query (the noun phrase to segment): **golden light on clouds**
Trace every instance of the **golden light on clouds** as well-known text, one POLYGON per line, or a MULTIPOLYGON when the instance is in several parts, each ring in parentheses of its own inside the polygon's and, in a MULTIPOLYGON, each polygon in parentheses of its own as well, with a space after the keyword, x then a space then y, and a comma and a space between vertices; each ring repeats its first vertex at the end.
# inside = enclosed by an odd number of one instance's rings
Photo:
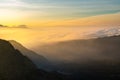
POLYGON ((90 17, 77 19, 70 19, 66 20, 68 19, 64 20, 56 20, 48 21, 50 20, 46 21, 43 20, 42 22, 41 20, 39 24, 36 23, 38 23, 37 20, 35 24, 43 26, 54 26, 65 27, 69 26, 68 27, 72 26, 70 27, 74 27, 78 26, 76 27, 90 26, 107 26, 105 27, 112 25, 110 26, 114 25, 112 26, 116 25, 120 25, 119 20, 120 22, 120 18, 117 17, 120 17, 120 13, 115 13, 117 14, 109 14, 97 16, 90 17))
MULTIPOLYGON (((98 18, 91 18, 89 17, 96 16, 114 14, 120 12, 120 1, 116 0, 96 0, 91 0, 93 1, 88 0, 82 1, 84 0, 73 0, 75 1, 69 0, 71 1, 65 0, 0 0, 0 22, 1 22, 0 24, 8 25, 8 26, 25 24, 26 25, 34 27, 52 26, 76 26, 91 25, 99 23, 98 24, 98 25, 102 23, 108 22, 107 20, 112 19, 111 16, 108 17, 103 19, 97 20, 96 19, 98 18), (89 21, 91 20, 95 20, 95 21, 89 21), (106 18, 106 20, 105 21, 104 19, 106 18)), ((116 23, 118 22, 117 20, 116 23)), ((114 17, 113 19, 115 19, 114 17)))

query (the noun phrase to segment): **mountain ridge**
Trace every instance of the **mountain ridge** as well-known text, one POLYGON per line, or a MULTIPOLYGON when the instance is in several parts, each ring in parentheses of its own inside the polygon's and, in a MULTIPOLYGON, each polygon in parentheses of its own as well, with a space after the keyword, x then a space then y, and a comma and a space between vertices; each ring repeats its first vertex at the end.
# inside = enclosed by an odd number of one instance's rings
POLYGON ((57 64, 57 68, 64 72, 72 73, 73 80, 119 80, 120 78, 120 43, 120 36, 118 35, 114 36, 110 36, 97 38, 93 39, 83 40, 74 40, 59 42, 53 44, 49 44, 42 46, 43 47, 39 48, 40 51, 40 48, 42 52, 46 51, 44 52, 51 55, 49 56, 53 59, 54 58, 55 60, 52 60, 57 64), (54 57, 51 56, 52 54, 54 57))
MULTIPOLYGON (((50 63, 45 57, 38 54, 33 51, 26 48, 21 44, 13 40, 9 40, 9 42, 13 45, 15 49, 17 49, 22 52, 23 55, 28 57, 28 58, 32 60, 32 61, 38 68, 43 69, 49 69, 50 65, 50 63), (48 68, 48 66, 49 66, 49 67, 48 68)), ((52 66, 52 65, 51 64, 51 66, 52 66)))
POLYGON ((33 72, 37 69, 35 65, 30 61, 32 60, 30 60, 26 57, 20 54, 22 53, 15 49, 14 48, 9 42, 4 40, 0 40, 0 76, 1 76, 0 80, 14 80, 18 79, 18 80, 20 79, 25 80, 23 79, 32 72, 33 72))
POLYGON ((52 79, 57 80, 64 80, 68 79, 66 75, 63 75, 57 72, 49 72, 42 69, 38 69, 36 65, 28 58, 22 54, 19 50, 15 49, 10 43, 10 42, 3 40, 0 39, 0 80, 54 80, 52 79))

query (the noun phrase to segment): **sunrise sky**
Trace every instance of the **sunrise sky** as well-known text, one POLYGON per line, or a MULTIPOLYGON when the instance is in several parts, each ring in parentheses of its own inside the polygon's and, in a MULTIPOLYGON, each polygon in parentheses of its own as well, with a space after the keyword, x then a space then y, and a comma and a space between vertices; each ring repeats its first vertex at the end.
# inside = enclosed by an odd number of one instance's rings
POLYGON ((4 25, 11 26, 13 26, 23 24, 33 27, 51 26, 61 26, 59 25, 66 26, 66 25, 69 26, 68 24, 73 25, 77 23, 77 26, 82 25, 87 25, 87 24, 86 21, 91 20, 97 20, 97 18, 102 17, 103 17, 103 18, 98 21, 100 22, 92 22, 88 24, 88 25, 93 24, 91 25, 97 24, 101 24, 106 21, 106 22, 108 21, 109 23, 109 17, 110 19, 110 20, 114 20, 113 24, 117 24, 116 21, 119 23, 120 9, 120 0, 0 0, 0 23, 4 25), (93 17, 93 16, 97 16, 98 17, 93 17), (104 20, 102 19, 107 18, 104 20), (108 16, 106 17, 103 16, 108 16), (67 21, 67 25, 66 23, 67 21))

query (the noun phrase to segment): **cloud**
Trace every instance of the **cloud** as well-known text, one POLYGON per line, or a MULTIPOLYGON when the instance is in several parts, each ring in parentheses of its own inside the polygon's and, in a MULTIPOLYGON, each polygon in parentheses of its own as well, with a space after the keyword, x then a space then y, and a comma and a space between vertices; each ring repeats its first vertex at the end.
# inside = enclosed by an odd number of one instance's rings
POLYGON ((116 26, 114 27, 110 28, 112 27, 108 28, 102 29, 95 31, 88 35, 89 36, 95 38, 106 37, 111 36, 115 36, 120 35, 120 26, 116 26))
POLYGON ((99 0, 101 1, 93 0, 83 0, 85 1, 81 0, 68 0, 70 1, 66 0, 44 0, 46 1, 42 0, 21 0, 24 2, 28 4, 35 5, 37 5, 38 9, 42 9, 40 8, 46 9, 44 10, 49 12, 47 13, 53 13, 51 14, 59 16, 62 17, 60 16, 66 17, 64 16, 70 17, 70 16, 75 17, 82 17, 84 16, 79 16, 81 15, 85 15, 83 14, 87 15, 85 16, 83 17, 90 16, 102 14, 115 13, 120 11, 120 5, 117 4, 120 4, 120 1, 116 0, 99 0), (63 15, 62 11, 63 12, 64 12, 65 15, 63 15), (69 15, 70 14, 72 15, 69 15), (72 16, 73 15, 75 16, 72 16))
POLYGON ((0 4, 0 7, 12 7, 19 6, 23 6, 25 4, 19 0, 6 0, 4 2, 3 0, 0 4))
POLYGON ((0 16, 3 19, 5 19, 4 21, 4 23, 3 20, 1 20, 0 19, 0 23, 2 21, 3 22, 3 24, 6 23, 10 23, 7 20, 12 18, 12 16, 14 20, 15 19, 12 23, 12 25, 14 21, 18 23, 24 20, 23 23, 19 23, 22 24, 27 24, 32 22, 36 24, 40 24, 38 23, 43 22, 50 20, 50 21, 52 20, 57 21, 57 20, 80 19, 80 18, 94 16, 106 14, 116 13, 120 11, 120 1, 116 0, 98 0, 66 0, 1 0, 0 5, 0 15, 2 15, 4 16, 0 16), (6 16, 6 14, 8 19, 6 19, 5 20, 6 16), (15 14, 14 15, 10 15, 13 14, 15 14), (15 15, 15 17, 13 16, 15 15), (8 14, 9 13, 11 14, 8 14))
POLYGON ((14 28, 28 28, 28 26, 26 25, 20 25, 13 27, 14 28))
POLYGON ((105 1, 103 0, 99 1, 91 0, 92 1, 86 0, 85 1, 79 0, 68 0, 70 1, 66 0, 59 0, 61 1, 57 0, 56 1, 52 0, 45 0, 47 1, 41 0, 2 0, 0 4, 0 7, 8 9, 15 9, 23 11, 30 11, 37 12, 37 14, 32 14, 39 17, 39 18, 42 16, 38 15, 41 12, 46 13, 48 14, 44 17, 47 17, 51 19, 52 18, 70 18, 85 17, 98 15, 102 14, 115 13, 120 11, 119 5, 117 4, 120 4, 120 2, 118 0, 114 0, 114 3, 113 0, 107 1, 109 0, 105 1))
POLYGON ((1 24, 0 23, 0 27, 4 28, 5 27, 9 27, 1 24))
POLYGON ((120 22, 120 19, 117 17, 120 17, 120 13, 116 13, 114 14, 108 14, 96 16, 89 17, 76 19, 61 20, 58 20, 49 22, 48 21, 46 25, 46 23, 42 24, 45 26, 57 26, 68 27, 73 26, 71 27, 76 26, 83 27, 88 26, 101 27, 105 26, 103 27, 107 26, 105 27, 116 26, 120 25, 119 20, 120 22))

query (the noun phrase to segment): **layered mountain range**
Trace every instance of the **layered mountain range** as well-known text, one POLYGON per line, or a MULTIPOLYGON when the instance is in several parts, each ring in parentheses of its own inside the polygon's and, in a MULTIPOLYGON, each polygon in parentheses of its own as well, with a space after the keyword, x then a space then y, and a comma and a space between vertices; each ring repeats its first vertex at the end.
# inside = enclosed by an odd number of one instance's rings
POLYGON ((49 55, 50 58, 57 64, 57 68, 63 72, 65 72, 73 74, 74 79, 72 80, 119 80, 120 78, 120 36, 116 36, 118 35, 114 36, 109 36, 102 38, 91 39, 85 40, 75 40, 59 42, 52 44, 48 44, 41 47, 39 47, 39 51, 41 51, 49 55))
POLYGON ((36 65, 27 57, 24 55, 18 50, 13 47, 9 42, 4 40, 0 40, 0 80, 54 80, 52 79, 57 80, 66 80, 66 77, 63 75, 56 72, 48 72, 42 69, 38 69, 36 65))
MULTIPOLYGON (((40 51, 51 55, 48 57, 51 57, 53 61, 52 64, 54 67, 56 71, 49 72, 44 70, 42 67, 46 66, 46 63, 48 66, 44 68, 49 68, 49 63, 50 65, 49 59, 51 58, 44 57, 32 51, 25 48, 21 45, 15 41, 11 41, 10 40, 11 44, 7 41, 3 40, 0 40, 0 80, 54 80, 52 79, 57 80, 119 80, 120 78, 120 36, 118 35, 114 36, 109 36, 100 38, 84 40, 75 40, 59 42, 52 44, 47 44, 43 46, 38 47, 38 48, 40 51), (12 46, 13 44, 14 46, 14 47, 12 46), (39 65, 39 70, 38 68, 39 65)), ((51 64, 50 67, 52 67, 51 64)))
POLYGON ((23 55, 28 57, 38 68, 42 69, 49 70, 53 69, 53 67, 52 63, 43 56, 38 54, 38 53, 35 52, 26 48, 21 44, 13 40, 8 41, 14 46, 14 48, 19 50, 19 52, 20 50, 23 55))

